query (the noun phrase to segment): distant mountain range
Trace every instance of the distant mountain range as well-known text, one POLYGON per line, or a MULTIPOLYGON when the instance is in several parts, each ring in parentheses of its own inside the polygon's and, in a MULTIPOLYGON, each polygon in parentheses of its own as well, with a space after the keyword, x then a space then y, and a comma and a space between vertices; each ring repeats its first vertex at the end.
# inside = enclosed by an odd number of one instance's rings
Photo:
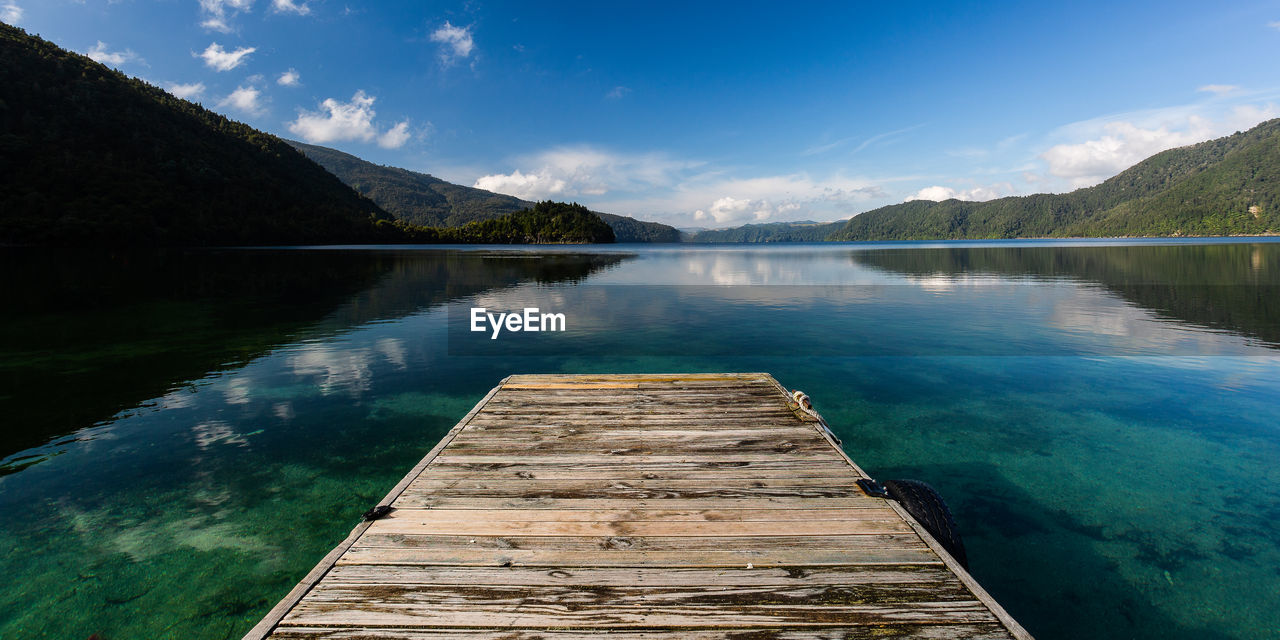
POLYGON ((854 241, 1079 237, 1255 235, 1280 233, 1280 118, 1227 137, 1158 153, 1099 185, 1061 194, 1040 194, 976 202, 953 200, 938 202, 921 200, 886 206, 834 223, 770 223, 701 231, 686 236, 693 242, 809 242, 823 240, 854 241))
MULTIPOLYGON (((369 198, 397 219, 413 225, 454 227, 473 222, 493 219, 519 210, 533 207, 534 203, 514 197, 451 183, 427 174, 371 163, 355 156, 330 148, 293 141, 288 142, 361 194, 369 198)), ((613 230, 617 242, 680 242, 680 233, 674 227, 613 214, 593 212, 605 221, 613 230)))
POLYGON ((827 237, 831 240, 892 240, 990 238, 1250 235, 1280 232, 1280 118, 1234 135, 1158 153, 1098 185, 1062 194, 1043 194, 1004 198, 983 202, 949 201, 915 201, 878 208, 853 217, 844 227, 827 237))
POLYGON ((700 230, 685 236, 686 242, 705 243, 807 242, 816 242, 826 240, 828 236, 844 227, 846 220, 840 220, 835 222, 823 223, 808 221, 753 224, 723 229, 700 230))

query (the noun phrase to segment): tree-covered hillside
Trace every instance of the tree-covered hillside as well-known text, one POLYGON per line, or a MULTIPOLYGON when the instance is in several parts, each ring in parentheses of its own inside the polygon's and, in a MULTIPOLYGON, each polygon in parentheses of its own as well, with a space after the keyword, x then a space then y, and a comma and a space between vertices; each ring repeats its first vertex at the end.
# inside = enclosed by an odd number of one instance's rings
POLYGON ((398 220, 281 139, 238 123, 17 29, 0 24, 0 244, 158 246, 304 244, 386 242, 547 243, 614 242, 614 231, 598 216, 581 206, 550 202, 535 204, 442 182, 442 192, 462 207, 486 205, 473 194, 451 197, 453 190, 477 192, 503 202, 505 215, 456 228, 436 229, 398 220))
POLYGON ((278 138, 250 128, 13 27, 0 24, 0 244, 82 244, 181 245, 352 242, 370 240, 374 234, 374 220, 390 216, 278 138))
POLYGON ((915 201, 884 207, 855 216, 829 240, 885 240, 1036 237, 1242 235, 1280 232, 1280 120, 1271 120, 1245 132, 1156 154, 1099 185, 1062 194, 1041 194, 979 202, 949 200, 941 202, 915 201))
MULTIPOLYGON (((293 141, 288 142, 354 189, 371 199, 397 219, 411 225, 439 227, 456 227, 472 222, 492 219, 520 210, 533 207, 534 203, 510 196, 448 182, 427 174, 371 163, 353 155, 330 148, 293 141)), ((613 230, 618 242, 679 242, 681 236, 675 228, 658 223, 640 221, 629 217, 596 212, 613 230)))
POLYGON ((514 197, 450 183, 430 175, 399 168, 373 164, 353 155, 325 147, 289 140, 290 144, 354 189, 372 200, 397 219, 412 225, 436 227, 454 227, 477 221, 492 219, 527 208, 533 204, 514 197))
POLYGON ((618 242, 641 243, 673 243, 681 241, 681 234, 677 229, 671 226, 659 223, 638 220, 630 217, 599 212, 594 212, 612 228, 618 242))
POLYGON ((496 218, 469 223, 460 227, 417 227, 398 221, 391 223, 382 220, 378 226, 392 238, 406 237, 407 241, 425 243, 512 244, 548 244, 611 243, 615 241, 614 231, 594 212, 581 205, 544 201, 525 209, 496 218))
POLYGON ((805 222, 791 222, 752 224, 732 228, 705 230, 692 234, 688 241, 702 243, 729 243, 742 242, 746 243, 767 242, 814 242, 826 240, 828 236, 844 227, 846 220, 827 223, 805 222))

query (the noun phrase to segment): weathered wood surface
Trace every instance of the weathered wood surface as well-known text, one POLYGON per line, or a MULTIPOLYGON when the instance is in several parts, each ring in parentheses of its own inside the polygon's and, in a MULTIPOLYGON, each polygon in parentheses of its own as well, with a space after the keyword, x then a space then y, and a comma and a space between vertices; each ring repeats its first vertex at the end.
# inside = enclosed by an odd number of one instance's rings
POLYGON ((667 375, 511 376, 483 400, 386 497, 395 510, 380 520, 362 524, 245 638, 295 639, 516 640, 579 640, 604 634, 628 640, 763 638, 790 640, 869 638, 1030 638, 896 503, 864 495, 854 484, 863 474, 767 374, 679 374, 667 375))

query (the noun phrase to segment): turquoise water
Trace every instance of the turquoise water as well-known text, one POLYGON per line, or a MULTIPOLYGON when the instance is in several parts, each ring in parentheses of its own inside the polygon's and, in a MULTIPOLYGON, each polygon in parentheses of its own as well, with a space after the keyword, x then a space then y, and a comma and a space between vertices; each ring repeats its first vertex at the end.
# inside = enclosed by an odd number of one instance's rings
POLYGON ((743 246, 269 250, 97 254, 6 251, 0 338, 0 621, 2 638, 237 638, 254 625, 461 416, 506 374, 532 372, 763 371, 810 394, 858 463, 878 478, 919 478, 936 486, 955 510, 976 578, 1038 638, 1270 638, 1280 634, 1280 295, 1280 243, 1184 241, 743 246), (566 314, 565 333, 505 334, 495 341, 467 329, 471 306, 508 310, 531 306, 566 314))

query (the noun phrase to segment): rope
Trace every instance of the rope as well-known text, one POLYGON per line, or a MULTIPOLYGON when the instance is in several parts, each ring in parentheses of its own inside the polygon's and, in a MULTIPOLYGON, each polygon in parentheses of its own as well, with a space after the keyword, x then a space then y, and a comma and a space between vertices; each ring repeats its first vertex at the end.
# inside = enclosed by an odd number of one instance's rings
POLYGON ((842 445, 842 441, 834 433, 830 428, 824 418, 814 409, 811 401, 808 395, 799 390, 792 391, 792 397, 796 404, 798 409, 816 420, 821 431, 824 433, 838 445, 842 445))

